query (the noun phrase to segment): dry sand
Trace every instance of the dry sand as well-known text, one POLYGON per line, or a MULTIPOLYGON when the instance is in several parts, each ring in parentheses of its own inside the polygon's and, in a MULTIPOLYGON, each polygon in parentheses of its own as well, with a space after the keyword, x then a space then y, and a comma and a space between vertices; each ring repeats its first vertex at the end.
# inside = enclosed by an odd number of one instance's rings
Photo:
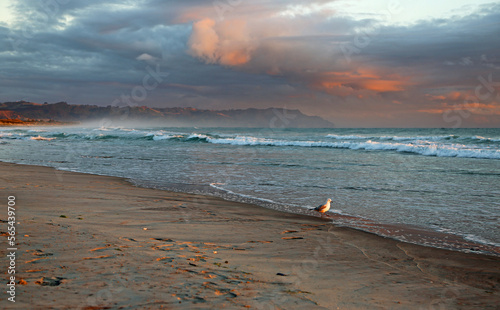
MULTIPOLYGON (((18 245, 16 265, 16 303, 9 302, 5 289, 0 296, 0 307, 11 309, 237 309, 241 308, 260 309, 498 309, 500 302, 500 258, 424 247, 400 242, 358 231, 334 226, 318 218, 287 214, 250 205, 224 201, 217 198, 138 188, 119 178, 56 171, 50 168, 0 163, 1 220, 7 219, 7 196, 15 195, 18 245)), ((3 254, 0 262, 4 283, 8 282, 8 259, 3 254)), ((7 225, 4 221, 1 234, 6 237, 7 225)), ((2 254, 8 246, 3 241, 2 254)))

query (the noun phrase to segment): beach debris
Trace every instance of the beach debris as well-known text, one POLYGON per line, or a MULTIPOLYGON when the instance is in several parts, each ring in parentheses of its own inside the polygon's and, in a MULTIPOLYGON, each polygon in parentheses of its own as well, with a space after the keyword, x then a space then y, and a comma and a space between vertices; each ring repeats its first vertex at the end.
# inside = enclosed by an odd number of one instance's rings
POLYGON ((282 232, 282 234, 295 233, 299 231, 296 230, 286 230, 282 232))
POLYGON ((165 239, 166 238, 152 238, 150 239, 155 240, 167 242, 173 242, 175 241, 169 238, 165 239))
POLYGON ((302 237, 283 237, 281 239, 288 240, 301 239, 305 239, 302 237))
POLYGON ((144 227, 143 230, 148 230, 148 228, 144 227))
POLYGON ((43 277, 34 283, 42 286, 58 286, 62 283, 65 278, 61 277, 49 277, 51 278, 46 277, 43 277))
POLYGON ((287 274, 281 273, 280 272, 275 275, 282 276, 289 276, 287 274))
POLYGON ((27 285, 27 281, 23 280, 25 279, 20 279, 18 283, 18 284, 23 285, 27 285))
POLYGON ((58 217, 63 218, 67 218, 67 216, 65 215, 61 215, 58 217))
POLYGON ((52 253, 45 253, 41 250, 37 250, 33 253, 32 253, 33 255, 40 256, 51 256, 54 254, 52 253))
POLYGON ((193 302, 194 304, 199 303, 204 303, 208 301, 204 299, 204 298, 196 296, 196 298, 195 296, 193 302))
POLYGON ((137 240, 132 238, 124 237, 120 237, 120 239, 133 242, 137 242, 137 240))

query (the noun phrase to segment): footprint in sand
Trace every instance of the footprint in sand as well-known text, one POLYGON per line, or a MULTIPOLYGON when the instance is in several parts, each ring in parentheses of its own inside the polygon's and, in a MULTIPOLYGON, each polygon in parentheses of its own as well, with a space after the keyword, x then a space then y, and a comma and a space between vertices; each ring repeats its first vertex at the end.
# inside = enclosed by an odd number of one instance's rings
POLYGON ((53 256, 53 253, 49 253, 49 252, 46 253, 41 250, 37 249, 38 250, 32 250, 35 252, 31 254, 37 256, 42 257, 53 256))
POLYGON ((134 242, 138 242, 138 241, 132 238, 125 237, 121 237, 118 239, 134 242))
POLYGON ((97 259, 112 258, 116 256, 114 255, 101 255, 103 256, 91 257, 87 257, 81 259, 83 260, 88 260, 97 259))
POLYGON ((37 263, 41 261, 42 260, 44 260, 48 258, 46 257, 39 257, 41 258, 37 258, 30 260, 29 260, 25 262, 26 264, 31 263, 37 263))
POLYGON ((34 283, 42 286, 58 286, 64 282, 65 278, 61 277, 49 277, 51 278, 46 277, 43 277, 34 283))

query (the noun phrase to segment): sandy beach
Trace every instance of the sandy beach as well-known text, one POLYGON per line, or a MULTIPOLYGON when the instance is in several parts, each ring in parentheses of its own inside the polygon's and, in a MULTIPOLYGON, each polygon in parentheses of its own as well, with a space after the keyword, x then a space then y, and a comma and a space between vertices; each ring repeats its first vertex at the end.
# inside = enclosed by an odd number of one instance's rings
MULTIPOLYGON (((3 210, 0 217, 2 221, 3 253, 7 252, 7 205, 9 196, 14 196, 16 204, 16 270, 15 303, 9 301, 5 288, 0 297, 1 307, 5 309, 231 309, 249 308, 254 309, 497 309, 500 302, 500 258, 431 248, 400 242, 351 229, 333 226, 323 219, 283 213, 255 206, 221 200, 217 198, 134 187, 124 179, 58 171, 51 168, 0 163, 0 188, 3 210)), ((4 254, 0 262, 4 284, 9 282, 9 259, 4 254)))

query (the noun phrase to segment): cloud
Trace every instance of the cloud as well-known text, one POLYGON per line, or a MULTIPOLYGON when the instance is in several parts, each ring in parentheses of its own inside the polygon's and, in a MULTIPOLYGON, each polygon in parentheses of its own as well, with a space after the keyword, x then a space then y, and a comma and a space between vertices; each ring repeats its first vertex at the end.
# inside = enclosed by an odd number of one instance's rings
MULTIPOLYGON (((330 1, 269 0, 239 1, 219 0, 229 5, 222 13, 215 9, 212 1, 201 0, 179 1, 174 0, 106 1, 89 0, 55 1, 17 0, 15 4, 13 22, 0 27, 0 101, 26 99, 40 102, 65 100, 74 103, 110 104, 142 83, 148 65, 158 65, 170 75, 141 104, 153 106, 190 106, 204 108, 232 108, 285 106, 328 117, 341 126, 428 125, 442 126, 443 118, 436 112, 463 106, 466 96, 473 95, 476 87, 491 74, 494 82, 500 82, 499 67, 500 34, 500 4, 490 4, 466 15, 445 19, 431 19, 404 26, 380 22, 375 19, 339 13, 331 9, 330 1), (348 60, 343 49, 347 46, 354 48, 348 60)), ((497 100, 477 100, 480 108, 472 111, 487 118, 486 111, 494 113, 497 100)), ((495 85, 495 97, 499 90, 495 85)))
POLYGON ((384 69, 366 68, 359 68, 346 62, 344 55, 339 52, 337 45, 339 37, 335 35, 310 36, 304 33, 312 31, 308 28, 311 16, 291 18, 282 16, 248 26, 253 21, 239 20, 227 20, 220 22, 207 18, 193 23, 193 28, 188 45, 188 53, 193 56, 208 64, 218 64, 229 67, 233 67, 237 70, 257 74, 266 74, 272 76, 282 77, 293 83, 301 83, 309 88, 344 97, 358 92, 367 91, 374 93, 403 91, 406 85, 410 84, 407 77, 402 77, 395 73, 387 74, 384 69))
MULTIPOLYGON (((457 90, 437 95, 427 95, 429 100, 436 103, 435 107, 418 110, 420 112, 435 114, 443 113, 446 111, 465 111, 480 115, 500 115, 500 96, 494 90, 490 92, 486 86, 481 84, 474 89, 470 90, 456 91, 457 90)), ((499 82, 497 86, 500 86, 499 82)))
MULTIPOLYGON (((417 111, 430 114, 437 114, 442 115, 446 113, 461 111, 469 114, 474 113, 475 115, 494 116, 494 115, 499 116, 500 114, 500 104, 485 104, 477 102, 472 102, 470 103, 465 103, 457 105, 444 105, 440 107, 428 109, 422 109, 417 111)), ((466 113, 462 115, 467 115, 466 113)))
POLYGON ((360 90, 371 91, 379 93, 390 92, 397 92, 405 90, 406 86, 410 85, 409 78, 402 77, 394 73, 389 73, 377 68, 369 68, 360 66, 358 69, 349 71, 339 72, 328 72, 317 75, 318 79, 311 85, 316 88, 330 93, 337 94, 344 93, 344 96, 352 94, 360 90))
POLYGON ((211 64, 215 63, 228 66, 239 66, 248 62, 252 51, 252 47, 246 31, 246 26, 245 22, 236 20, 226 21, 219 25, 213 20, 208 18, 194 23, 192 33, 188 43, 190 54, 203 60, 207 63, 211 64))
POLYGON ((209 19, 205 19, 197 22, 193 25, 193 31, 189 41, 190 50, 191 54, 205 60, 206 62, 211 63, 216 63, 220 57, 218 52, 219 48, 219 36, 213 28, 215 25, 215 21, 209 19))
POLYGON ((388 99, 389 93, 393 93, 391 100, 407 103, 409 97, 425 101, 428 93, 437 93, 444 87, 448 92, 450 86, 463 87, 476 83, 474 79, 488 68, 496 68, 499 60, 495 52, 500 46, 499 42, 493 42, 490 38, 500 35, 499 27, 485 26, 485 22, 495 26, 494 20, 500 17, 500 5, 488 5, 475 13, 458 19, 422 21, 412 26, 380 26, 373 20, 354 20, 312 10, 307 14, 291 14, 296 11, 292 5, 283 10, 289 14, 270 14, 268 18, 255 20, 253 14, 238 17, 239 27, 234 21, 206 19, 194 23, 188 47, 190 54, 208 64, 219 64, 240 71, 256 74, 264 74, 282 78, 290 83, 300 84, 310 89, 343 98, 351 96, 361 98, 381 96, 388 99), (350 46, 354 52, 346 57, 345 46, 350 46), (232 35, 224 35, 229 29, 232 35))
POLYGON ((140 60, 148 62, 154 62, 159 60, 158 58, 153 56, 146 53, 144 53, 135 58, 138 60, 140 60))

